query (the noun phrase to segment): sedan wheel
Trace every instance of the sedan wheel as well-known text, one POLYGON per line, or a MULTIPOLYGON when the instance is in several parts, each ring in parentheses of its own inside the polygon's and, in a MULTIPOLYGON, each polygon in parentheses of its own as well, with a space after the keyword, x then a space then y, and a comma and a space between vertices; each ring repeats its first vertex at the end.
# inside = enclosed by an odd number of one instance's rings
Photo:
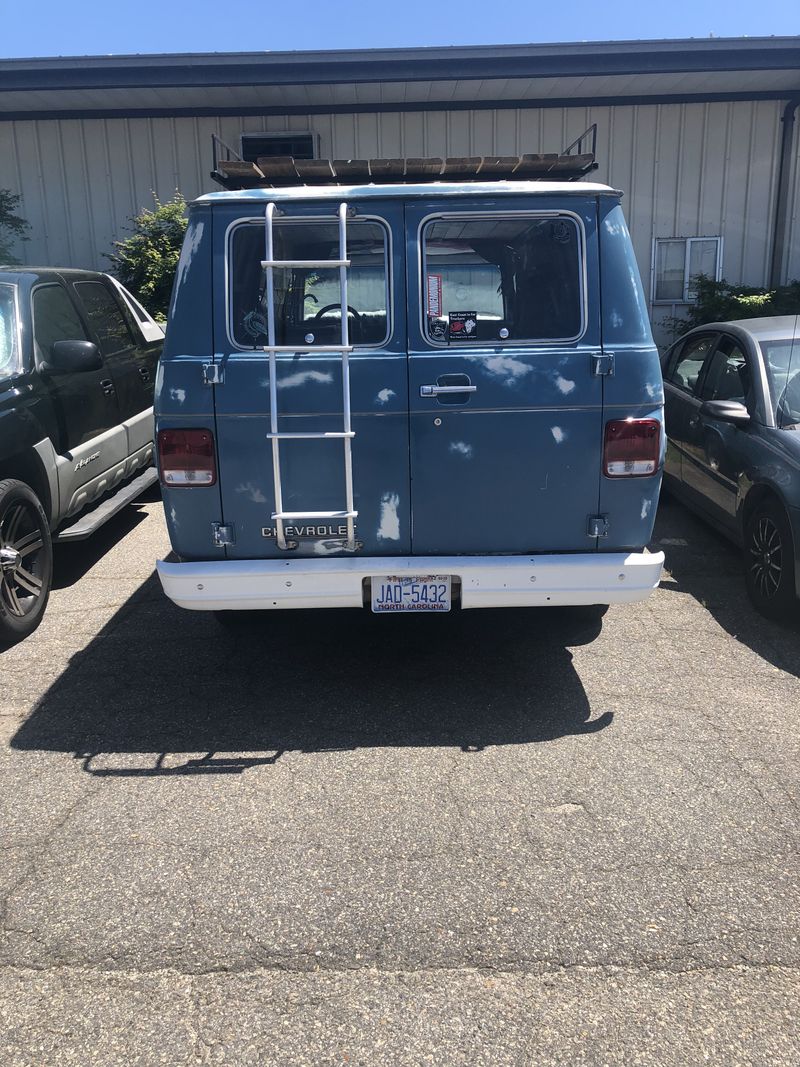
POLYGON ((52 547, 48 522, 38 498, 28 486, 16 480, 0 481, 0 646, 12 644, 25 638, 37 627, 43 616, 50 590, 52 575, 52 547))
POLYGON ((753 603, 763 614, 775 618, 785 618, 796 611, 794 550, 790 526, 783 508, 775 501, 768 500, 757 506, 747 521, 745 541, 745 562, 747 586, 753 603))

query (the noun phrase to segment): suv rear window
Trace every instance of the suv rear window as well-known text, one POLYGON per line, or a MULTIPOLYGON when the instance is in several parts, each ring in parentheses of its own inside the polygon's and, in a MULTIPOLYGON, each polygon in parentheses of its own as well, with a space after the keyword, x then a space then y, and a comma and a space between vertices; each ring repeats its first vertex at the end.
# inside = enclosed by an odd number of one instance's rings
POLYGON ((85 310, 91 326, 97 336, 101 352, 105 357, 133 346, 134 341, 121 309, 103 283, 91 281, 89 282, 77 282, 75 286, 85 310))
POLYGON ((6 377, 18 369, 17 334, 17 328, 15 298, 15 291, 13 286, 6 284, 0 284, 0 378, 6 377))
POLYGON ((496 215, 482 218, 463 216, 442 218, 428 222, 423 231, 423 315, 427 338, 434 343, 473 342, 496 345, 504 343, 578 339, 583 329, 583 273, 581 231, 572 216, 512 217, 496 215))
MULTIPOLYGON (((341 344, 341 304, 338 268, 275 268, 273 273, 276 344, 304 346, 341 344)), ((380 346, 388 340, 388 278, 386 229, 377 222, 355 220, 347 224, 347 252, 351 265, 347 270, 350 344, 380 346)), ((266 275, 260 264, 265 256, 265 228, 263 222, 249 222, 237 226, 232 232, 229 250, 230 285, 229 302, 229 330, 231 338, 239 348, 259 348, 267 345, 266 275)), ((294 222, 283 220, 274 222, 274 259, 314 261, 337 260, 339 256, 339 224, 332 222, 294 222)))

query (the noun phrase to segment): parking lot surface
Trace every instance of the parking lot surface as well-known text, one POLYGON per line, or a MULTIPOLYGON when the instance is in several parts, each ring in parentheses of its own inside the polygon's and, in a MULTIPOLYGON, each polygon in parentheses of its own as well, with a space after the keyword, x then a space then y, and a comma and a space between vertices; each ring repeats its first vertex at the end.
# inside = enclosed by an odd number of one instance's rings
POLYGON ((793 1064, 800 1058, 800 826, 800 631, 758 618, 747 602, 738 553, 675 503, 663 503, 654 541, 667 552, 669 573, 648 603, 611 608, 601 621, 567 610, 473 612, 449 616, 374 617, 357 612, 275 613, 231 634, 206 615, 182 612, 162 597, 153 562, 169 550, 158 500, 130 507, 92 542, 58 550, 55 591, 44 623, 31 639, 0 656, 0 1059, 11 1064, 583 1064, 644 1063, 793 1064))

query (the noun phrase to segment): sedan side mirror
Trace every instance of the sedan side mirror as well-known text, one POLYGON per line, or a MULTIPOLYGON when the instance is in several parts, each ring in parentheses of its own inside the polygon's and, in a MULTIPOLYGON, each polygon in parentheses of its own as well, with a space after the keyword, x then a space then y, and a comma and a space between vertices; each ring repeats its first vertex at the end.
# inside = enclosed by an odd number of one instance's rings
POLYGON ((745 405, 738 401, 732 400, 708 400, 703 403, 700 410, 701 415, 738 426, 747 425, 750 421, 750 415, 745 405))
POLYGON ((101 369, 103 365, 97 345, 93 342, 82 340, 61 340, 52 344, 49 359, 42 369, 52 372, 85 372, 101 369))

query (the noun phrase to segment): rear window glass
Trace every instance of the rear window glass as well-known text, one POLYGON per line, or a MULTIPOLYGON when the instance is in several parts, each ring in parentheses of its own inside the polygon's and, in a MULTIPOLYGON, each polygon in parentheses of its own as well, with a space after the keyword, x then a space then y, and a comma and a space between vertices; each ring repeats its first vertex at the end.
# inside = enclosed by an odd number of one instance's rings
MULTIPOLYGON (((273 269, 276 345, 312 346, 340 344, 342 335, 339 267, 293 267, 273 269)), ((351 344, 377 346, 388 339, 388 279, 386 231, 380 223, 365 221, 351 221, 347 227, 347 255, 351 265, 347 270, 349 339, 351 344)), ((260 348, 268 344, 267 327, 266 272, 260 265, 265 256, 265 228, 263 223, 245 223, 233 229, 230 247, 230 335, 240 348, 260 348)), ((272 251, 276 260, 324 262, 339 259, 339 232, 337 223, 275 221, 272 251)))
POLYGON ((463 217, 434 220, 424 228, 423 313, 428 340, 443 344, 476 342, 495 345, 512 342, 577 339, 583 330, 581 232, 572 217, 494 217, 482 219, 463 217))
POLYGON ((0 378, 7 377, 18 369, 17 334, 16 312, 14 290, 13 286, 5 284, 0 284, 0 378))
POLYGON ((771 341, 761 341, 760 345, 763 356, 769 382, 774 414, 779 427, 797 427, 800 423, 800 341, 794 341, 790 338, 771 341))
POLYGON ((121 309, 104 284, 99 282, 78 282, 75 286, 85 309, 92 328, 97 336, 102 355, 110 355, 133 346, 134 340, 121 309))

